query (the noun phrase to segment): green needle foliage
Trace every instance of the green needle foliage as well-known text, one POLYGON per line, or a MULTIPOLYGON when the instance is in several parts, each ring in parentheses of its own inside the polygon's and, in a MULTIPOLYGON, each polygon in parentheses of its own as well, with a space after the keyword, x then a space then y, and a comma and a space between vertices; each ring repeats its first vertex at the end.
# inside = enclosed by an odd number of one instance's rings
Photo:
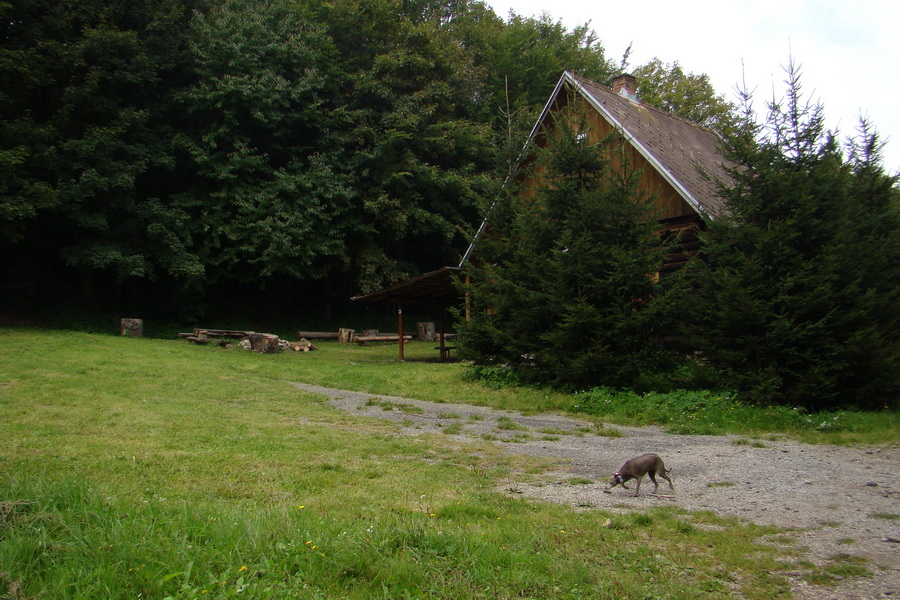
POLYGON ((639 173, 629 165, 625 142, 617 135, 591 142, 586 115, 578 106, 561 111, 554 121, 553 143, 538 152, 527 173, 541 181, 531 200, 525 193, 492 211, 489 234, 481 244, 468 291, 473 313, 471 321, 458 323, 463 355, 479 365, 507 365, 521 380, 577 389, 599 385, 631 385, 643 371, 660 369, 665 357, 658 335, 665 315, 662 290, 649 276, 658 270, 663 253, 654 230, 651 199, 637 189, 639 173))
POLYGON ((767 121, 757 124, 747 97, 742 128, 724 139, 723 154, 733 162, 733 184, 719 188, 728 206, 728 216, 710 224, 705 240, 705 263, 695 265, 700 292, 684 309, 695 316, 685 333, 702 353, 705 363, 717 371, 718 386, 739 391, 743 399, 762 404, 776 403, 818 409, 852 406, 870 409, 896 407, 900 382, 900 267, 900 208, 896 176, 885 173, 881 165, 878 139, 865 122, 846 159, 833 135, 824 129, 822 107, 803 103, 798 73, 792 66, 788 72, 788 94, 785 103, 771 103, 767 121))

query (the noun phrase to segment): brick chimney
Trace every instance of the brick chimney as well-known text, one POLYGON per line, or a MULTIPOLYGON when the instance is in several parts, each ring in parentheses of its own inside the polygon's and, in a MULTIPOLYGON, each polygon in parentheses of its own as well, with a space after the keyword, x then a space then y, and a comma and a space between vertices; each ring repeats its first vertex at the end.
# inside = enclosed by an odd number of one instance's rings
POLYGON ((636 80, 632 75, 625 73, 619 75, 612 80, 612 88, 615 93, 632 101, 637 103, 638 99, 636 93, 636 80))

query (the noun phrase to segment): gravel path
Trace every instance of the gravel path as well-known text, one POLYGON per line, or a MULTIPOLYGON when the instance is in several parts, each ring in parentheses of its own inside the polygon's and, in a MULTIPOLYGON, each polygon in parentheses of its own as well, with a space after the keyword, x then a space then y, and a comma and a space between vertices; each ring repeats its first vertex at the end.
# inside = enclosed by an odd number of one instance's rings
POLYGON ((516 483, 509 492, 572 506, 576 510, 638 510, 670 502, 688 510, 711 510, 722 515, 736 516, 760 524, 799 529, 794 536, 798 546, 809 548, 809 559, 823 565, 831 555, 846 554, 868 558, 874 578, 847 578, 834 587, 812 586, 792 576, 793 596, 803 600, 864 600, 900 597, 900 447, 872 448, 807 445, 791 441, 764 441, 764 447, 755 447, 739 436, 692 436, 667 434, 657 427, 616 427, 623 437, 606 437, 585 432, 591 423, 569 416, 545 415, 529 416, 477 406, 427 402, 413 399, 369 394, 295 383, 299 389, 328 397, 329 404, 357 415, 392 420, 404 425, 404 433, 417 434, 443 431, 447 426, 461 427, 460 433, 448 436, 457 440, 492 439, 510 453, 560 460, 560 472, 546 474, 545 482, 516 483), (663 458, 677 487, 673 493, 663 480, 659 496, 652 496, 653 485, 645 478, 639 498, 619 486, 610 493, 603 493, 606 479, 629 457, 653 451, 663 458), (570 483, 582 479, 591 479, 594 484, 570 483), (511 420, 518 428, 508 428, 511 420))

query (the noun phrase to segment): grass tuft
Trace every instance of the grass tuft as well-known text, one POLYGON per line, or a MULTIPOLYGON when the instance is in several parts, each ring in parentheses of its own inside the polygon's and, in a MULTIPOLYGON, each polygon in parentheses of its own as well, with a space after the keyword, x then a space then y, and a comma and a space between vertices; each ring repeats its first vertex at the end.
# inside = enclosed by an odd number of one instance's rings
POLYGON ((868 515, 871 518, 894 521, 896 520, 900 520, 900 515, 893 513, 872 513, 868 515))

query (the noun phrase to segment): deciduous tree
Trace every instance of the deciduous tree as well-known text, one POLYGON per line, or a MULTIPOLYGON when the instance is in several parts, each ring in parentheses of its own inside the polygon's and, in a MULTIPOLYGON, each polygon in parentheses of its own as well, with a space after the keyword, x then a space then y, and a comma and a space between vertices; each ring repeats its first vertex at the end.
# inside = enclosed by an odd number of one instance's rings
POLYGON ((172 276, 184 280, 201 276, 203 268, 191 250, 185 214, 164 207, 159 198, 160 186, 151 184, 174 165, 169 132, 162 117, 172 89, 183 82, 185 61, 183 46, 188 10, 182 3, 166 1, 139 6, 114 0, 94 0, 67 5, 41 0, 25 0, 1 7, 4 12, 0 28, 0 68, 5 85, 0 93, 0 169, 0 228, 24 270, 16 273, 51 289, 66 289, 65 280, 52 265, 61 262, 82 274, 82 290, 88 299, 95 286, 90 275, 119 284, 132 277, 172 276))
POLYGON ((736 107, 715 90, 706 74, 687 73, 677 60, 671 63, 665 64, 657 57, 647 63, 638 67, 633 71, 638 87, 638 95, 642 102, 657 107, 689 121, 721 133, 729 131, 734 125, 736 107))

